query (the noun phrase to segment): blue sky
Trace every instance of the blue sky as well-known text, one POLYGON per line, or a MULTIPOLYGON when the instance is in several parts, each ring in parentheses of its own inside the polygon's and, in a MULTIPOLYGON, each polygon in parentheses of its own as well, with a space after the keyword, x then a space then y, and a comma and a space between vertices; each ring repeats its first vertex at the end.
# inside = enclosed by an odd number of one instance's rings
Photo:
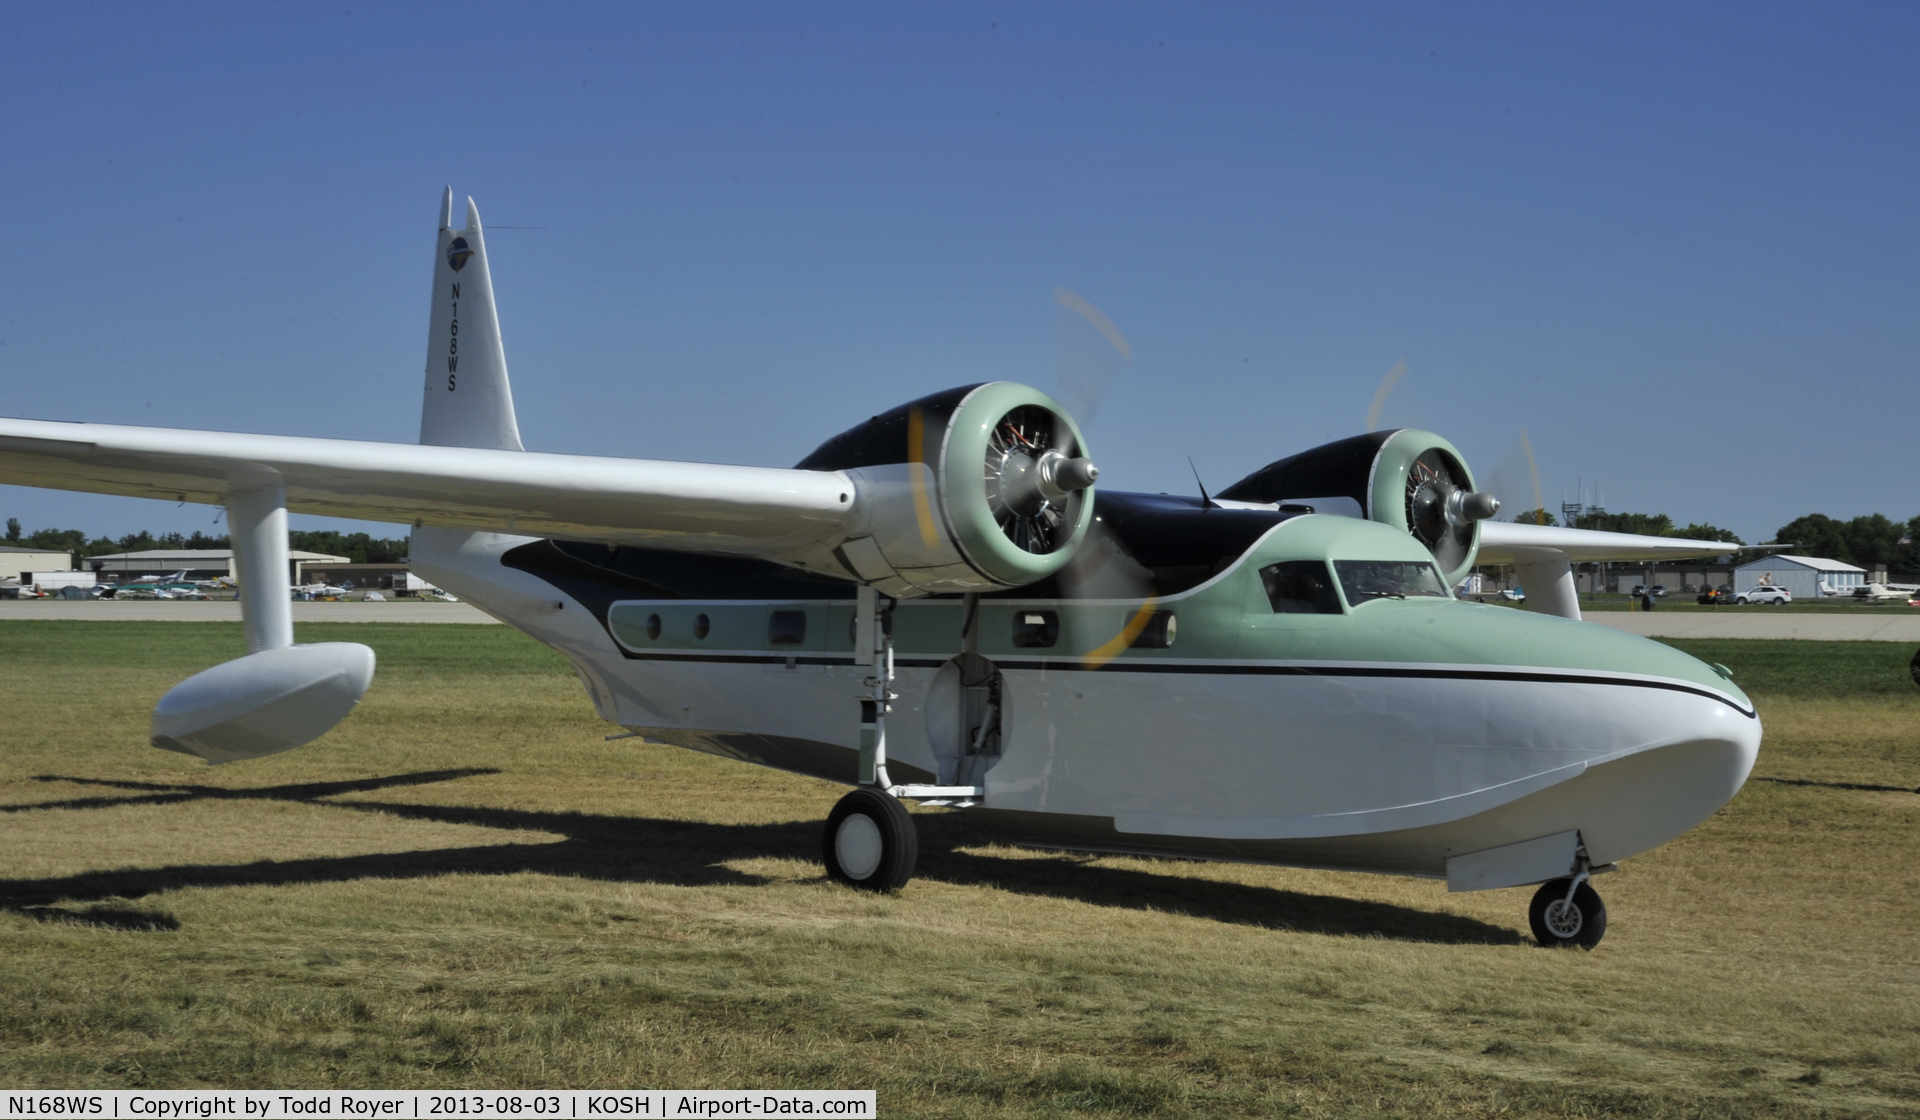
MULTIPOLYGON (((476 197, 485 224, 523 435, 530 449, 783 465, 870 413, 945 386, 1005 377, 1054 389, 1057 365, 1094 344, 1052 298, 1058 285, 1096 304, 1133 344, 1086 429, 1108 486, 1191 492, 1190 456, 1215 489, 1277 457, 1362 430, 1375 389, 1396 360, 1408 363, 1383 417, 1446 434, 1485 478, 1529 433, 1549 506, 1583 479, 1614 509, 1665 512, 1761 539, 1803 512, 1920 514, 1912 466, 1919 401, 1919 9, 1906 6, 1377 6, 873 5, 369 6, 347 0, 327 6, 12 5, 0 10, 0 415, 406 441, 415 439, 440 188, 476 197)), ((212 528, 211 509, 0 487, 0 515, 97 534, 212 528)))

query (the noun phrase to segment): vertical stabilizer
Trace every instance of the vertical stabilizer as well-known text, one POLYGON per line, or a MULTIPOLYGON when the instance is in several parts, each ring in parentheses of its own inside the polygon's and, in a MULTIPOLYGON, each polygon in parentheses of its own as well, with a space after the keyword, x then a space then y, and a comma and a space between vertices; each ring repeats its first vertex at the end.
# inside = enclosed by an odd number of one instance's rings
POLYGON ((481 224, 474 204, 469 198, 465 230, 452 230, 452 193, 449 187, 443 198, 434 273, 432 312, 419 443, 429 445, 522 450, 504 355, 481 224))

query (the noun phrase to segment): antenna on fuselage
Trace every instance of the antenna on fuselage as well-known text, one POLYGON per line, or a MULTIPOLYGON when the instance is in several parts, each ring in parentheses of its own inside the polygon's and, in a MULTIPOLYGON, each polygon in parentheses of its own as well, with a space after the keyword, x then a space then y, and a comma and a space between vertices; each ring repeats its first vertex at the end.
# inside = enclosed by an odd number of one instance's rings
POLYGON ((1188 456, 1189 465, 1193 472, 1199 489, 1203 504, 1203 508, 1218 508, 1209 495, 1192 457, 1188 456))

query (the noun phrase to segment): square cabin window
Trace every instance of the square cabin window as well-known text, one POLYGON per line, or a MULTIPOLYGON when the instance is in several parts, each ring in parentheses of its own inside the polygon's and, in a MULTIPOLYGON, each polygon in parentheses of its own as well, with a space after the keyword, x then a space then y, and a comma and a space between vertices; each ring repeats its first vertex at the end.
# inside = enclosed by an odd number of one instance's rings
POLYGON ((1012 622, 1012 641, 1016 648, 1047 648, 1056 645, 1059 635, 1059 620, 1057 612, 1050 610, 1022 610, 1014 611, 1012 622))
POLYGON ((1339 614, 1342 610, 1327 564, 1320 560, 1302 560, 1277 563, 1260 569, 1260 575, 1274 613, 1339 614))
POLYGON ((799 610, 775 610, 769 615, 768 638, 770 646, 788 645, 797 646, 805 643, 807 620, 806 612, 799 610))

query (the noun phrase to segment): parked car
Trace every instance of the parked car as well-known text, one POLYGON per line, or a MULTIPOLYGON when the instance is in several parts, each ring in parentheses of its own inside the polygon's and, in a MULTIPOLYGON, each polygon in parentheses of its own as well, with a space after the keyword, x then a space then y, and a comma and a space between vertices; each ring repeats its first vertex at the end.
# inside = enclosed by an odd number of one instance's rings
POLYGON ((1668 591, 1665 585, 1656 584, 1651 586, 1643 585, 1635 585, 1630 593, 1634 598, 1650 594, 1655 597, 1664 597, 1668 591))
POLYGON ((1792 594, 1784 588, 1768 585, 1754 587, 1735 595, 1733 601, 1741 605, 1760 603, 1766 603, 1772 605, 1783 605, 1792 601, 1792 594))
POLYGON ((1731 590, 1727 588, 1717 588, 1709 587, 1702 591, 1698 596, 1696 601, 1701 605, 1725 605, 1731 602, 1733 598, 1731 590))

